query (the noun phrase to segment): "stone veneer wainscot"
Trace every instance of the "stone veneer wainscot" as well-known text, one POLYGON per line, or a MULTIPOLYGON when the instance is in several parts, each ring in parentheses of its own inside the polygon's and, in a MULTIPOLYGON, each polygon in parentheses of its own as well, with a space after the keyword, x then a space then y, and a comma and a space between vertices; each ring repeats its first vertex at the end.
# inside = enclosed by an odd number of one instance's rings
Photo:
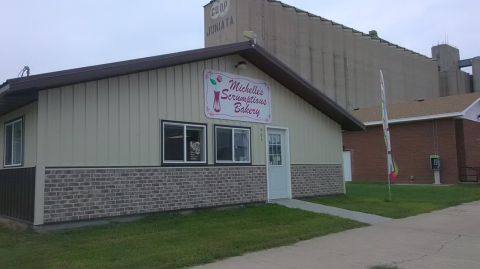
POLYGON ((206 207, 263 202, 267 201, 267 191, 266 168, 262 166, 249 166, 245 167, 206 167, 184 168, 116 169, 58 169, 46 171, 45 188, 45 206, 44 217, 45 223, 59 222, 137 214, 206 207))
MULTIPOLYGON (((247 166, 243 167, 215 167, 124 169, 47 169, 45 183, 45 210, 44 215, 45 223, 50 223, 139 214, 207 207, 263 202, 267 201, 267 187, 266 168, 262 166, 247 166)), ((344 190, 342 169, 342 165, 291 165, 292 185, 292 194, 294 198, 342 194, 344 190)))
POLYGON ((339 194, 344 194, 344 187, 342 165, 292 165, 291 168, 292 194, 293 198, 323 196, 339 194))

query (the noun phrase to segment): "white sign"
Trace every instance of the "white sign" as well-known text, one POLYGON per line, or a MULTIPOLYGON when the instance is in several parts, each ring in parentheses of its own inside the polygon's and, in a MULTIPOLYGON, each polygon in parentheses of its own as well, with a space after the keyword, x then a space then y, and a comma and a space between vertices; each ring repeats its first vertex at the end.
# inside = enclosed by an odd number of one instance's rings
POLYGON ((214 20, 218 18, 219 17, 221 18, 227 15, 230 7, 230 0, 218 0, 213 3, 213 4, 210 11, 211 18, 214 20))
POLYGON ((205 109, 205 113, 208 118, 233 120, 266 123, 271 123, 272 118, 271 109, 271 92, 269 83, 261 80, 231 74, 213 70, 207 69, 204 72, 205 109))

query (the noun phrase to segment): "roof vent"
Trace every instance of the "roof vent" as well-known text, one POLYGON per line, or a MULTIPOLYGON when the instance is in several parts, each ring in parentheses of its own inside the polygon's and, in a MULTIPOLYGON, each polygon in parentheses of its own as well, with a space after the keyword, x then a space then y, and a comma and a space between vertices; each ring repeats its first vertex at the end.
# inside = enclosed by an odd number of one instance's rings
POLYGON ((370 35, 376 38, 380 38, 378 36, 378 34, 376 30, 371 30, 370 32, 369 30, 369 35, 370 35))
POLYGON ((30 74, 30 68, 27 66, 25 66, 20 72, 17 77, 23 77, 26 73, 26 76, 29 76, 30 74))

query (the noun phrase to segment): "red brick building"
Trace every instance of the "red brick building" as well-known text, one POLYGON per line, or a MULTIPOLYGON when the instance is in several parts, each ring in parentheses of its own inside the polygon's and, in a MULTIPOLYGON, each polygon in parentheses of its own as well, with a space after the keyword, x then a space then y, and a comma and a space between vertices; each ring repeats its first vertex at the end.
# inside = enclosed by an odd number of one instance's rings
MULTIPOLYGON (((406 103, 394 104, 387 106, 389 116, 392 150, 394 158, 399 168, 399 173, 395 183, 434 183, 434 173, 430 167, 430 155, 439 155, 441 165, 440 176, 442 184, 458 183, 461 179, 461 175, 475 170, 467 167, 480 167, 480 92, 461 95, 437 98, 406 103)), ((352 176, 353 181, 386 181, 387 177, 386 152, 381 120, 381 107, 373 107, 349 111, 356 117, 362 121, 368 128, 363 132, 343 132, 344 151, 350 151, 352 176)), ((475 177, 468 177, 469 180, 475 180, 475 177)))

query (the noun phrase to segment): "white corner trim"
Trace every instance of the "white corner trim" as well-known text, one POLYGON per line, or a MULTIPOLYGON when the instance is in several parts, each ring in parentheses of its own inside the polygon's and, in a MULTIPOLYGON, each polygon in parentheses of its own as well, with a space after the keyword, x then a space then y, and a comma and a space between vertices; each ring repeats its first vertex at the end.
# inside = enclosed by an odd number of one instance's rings
POLYGON ((470 105, 463 111, 462 110, 463 116, 465 116, 468 111, 469 110, 475 106, 476 104, 480 102, 480 98, 479 98, 470 105))
MULTIPOLYGON (((453 113, 448 113, 432 115, 415 117, 392 119, 388 120, 389 124, 393 123, 397 123, 410 122, 426 120, 443 118, 458 117, 462 117, 465 115, 464 112, 457 112, 453 113)), ((374 121, 370 122, 365 122, 364 124, 365 126, 382 125, 382 121, 374 121)))

